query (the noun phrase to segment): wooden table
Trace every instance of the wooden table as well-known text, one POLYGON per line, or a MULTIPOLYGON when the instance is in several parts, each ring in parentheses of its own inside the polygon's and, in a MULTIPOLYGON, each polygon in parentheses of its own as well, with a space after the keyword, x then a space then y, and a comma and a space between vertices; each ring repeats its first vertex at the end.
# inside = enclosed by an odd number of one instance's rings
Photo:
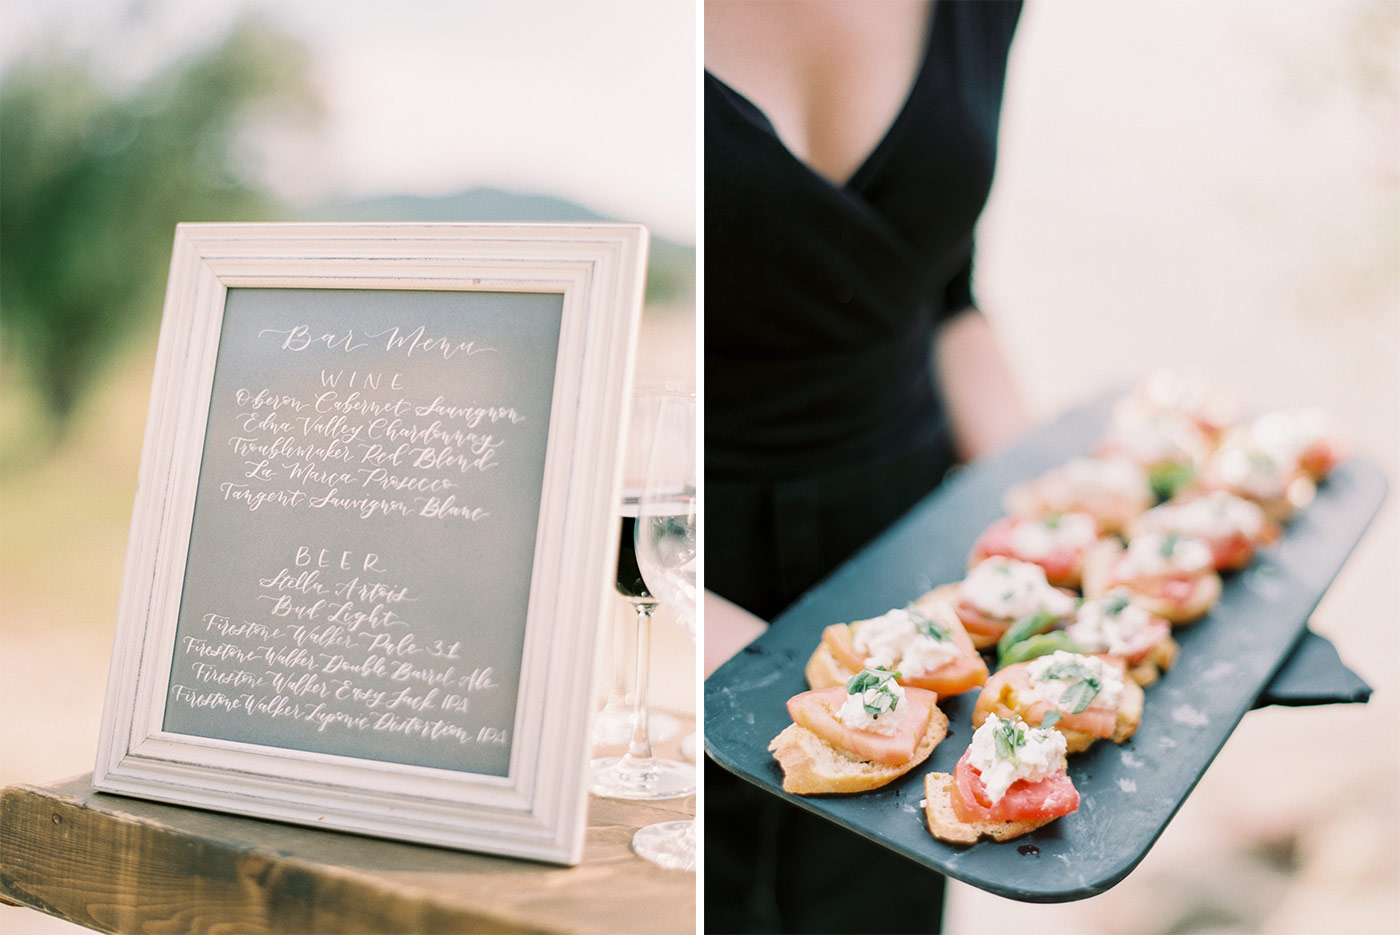
MULTIPOLYGON (((694 932, 696 874, 660 869, 630 852, 630 836, 642 825, 694 816, 695 798, 643 804, 591 798, 584 862, 568 868, 374 839, 95 793, 87 775, 43 786, 13 785, 0 793, 0 898, 105 932, 347 933, 532 932, 609 933, 694 932)), ((0 908, 0 929, 5 929, 4 914, 20 910, 0 908)))

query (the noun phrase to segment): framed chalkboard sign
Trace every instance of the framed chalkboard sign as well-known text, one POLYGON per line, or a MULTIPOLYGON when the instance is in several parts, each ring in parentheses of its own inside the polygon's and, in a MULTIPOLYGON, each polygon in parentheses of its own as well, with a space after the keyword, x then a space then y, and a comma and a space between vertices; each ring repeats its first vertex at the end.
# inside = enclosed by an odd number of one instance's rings
POLYGON ((583 838, 596 627, 606 614, 617 530, 622 437, 645 268, 646 232, 630 225, 207 225, 177 228, 94 782, 98 790, 361 833, 564 863, 579 861, 583 838))

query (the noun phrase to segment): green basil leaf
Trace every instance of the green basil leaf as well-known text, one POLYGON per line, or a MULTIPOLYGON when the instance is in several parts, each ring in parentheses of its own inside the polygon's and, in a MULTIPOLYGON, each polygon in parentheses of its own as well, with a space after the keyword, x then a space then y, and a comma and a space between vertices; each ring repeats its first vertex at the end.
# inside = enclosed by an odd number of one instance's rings
POLYGON ((1033 635, 1049 630, 1059 618, 1046 611, 1040 611, 1029 616, 1022 618, 1014 623, 1006 630, 997 643, 998 656, 1003 654, 1013 645, 1033 635))
POLYGON ((1050 729, 1061 720, 1062 714, 1057 710, 1050 710, 1043 716, 1040 727, 1044 729, 1050 729))
POLYGON ((1024 745, 1025 737, 1014 719, 1005 719, 1000 721, 994 732, 994 739, 998 758, 1011 761, 1016 766, 1020 765, 1017 751, 1019 747, 1024 745))
POLYGON ((858 694, 868 689, 880 685, 887 679, 897 680, 900 676, 900 672, 893 672, 883 667, 867 668, 849 678, 846 683, 846 691, 848 695, 858 694))
POLYGON ((1082 713, 1089 707, 1100 690, 1100 684, 1096 679, 1086 678, 1074 683, 1062 693, 1060 700, 1060 707, 1068 709, 1069 713, 1074 714, 1082 713))
POLYGON ((1169 500, 1192 481, 1195 475, 1195 468, 1188 464, 1173 464, 1158 465, 1149 472, 1149 481, 1153 491, 1159 501, 1169 500))
POLYGON ((1175 532, 1168 532, 1164 538, 1160 547, 1160 553, 1163 559, 1170 560, 1183 537, 1179 534, 1175 532))
POLYGON ((914 624, 916 631, 921 635, 939 642, 949 642, 953 639, 950 630, 940 621, 932 619, 921 612, 914 604, 910 603, 905 609, 914 624))
POLYGON ((1121 614, 1124 609, 1130 604, 1130 597, 1122 594, 1116 594, 1106 599, 1103 604, 1104 611, 1109 616, 1115 617, 1121 614))
POLYGON ((1041 674, 1036 677, 1038 681, 1055 680, 1071 680, 1096 677, 1095 671, 1089 667, 1087 654, 1081 653, 1079 658, 1064 660, 1047 667, 1041 674))
POLYGON ((998 654, 998 668, 1032 659, 1061 650, 1078 653, 1084 653, 1085 649, 1073 641, 1065 631, 1053 631, 1049 633, 1034 635, 1011 646, 1003 653, 998 654))

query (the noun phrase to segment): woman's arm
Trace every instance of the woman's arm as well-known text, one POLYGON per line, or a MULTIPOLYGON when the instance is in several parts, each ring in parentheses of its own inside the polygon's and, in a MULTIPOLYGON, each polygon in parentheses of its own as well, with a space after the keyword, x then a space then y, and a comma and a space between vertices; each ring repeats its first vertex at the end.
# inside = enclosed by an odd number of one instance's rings
POLYGON ((1030 420, 990 322, 980 313, 970 307, 949 319, 942 325, 934 340, 935 372, 948 407, 955 446, 960 458, 968 460, 1001 448, 1021 435, 1030 425, 1030 420))
POLYGON ((708 677, 719 666, 766 630, 767 623, 749 612, 714 593, 705 591, 703 604, 704 636, 703 644, 704 676, 708 677))

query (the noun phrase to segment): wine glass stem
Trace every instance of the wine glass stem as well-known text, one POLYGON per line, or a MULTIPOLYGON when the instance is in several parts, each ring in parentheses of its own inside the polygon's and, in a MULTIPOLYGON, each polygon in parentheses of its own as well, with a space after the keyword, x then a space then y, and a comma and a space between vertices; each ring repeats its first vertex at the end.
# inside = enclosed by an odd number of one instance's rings
POLYGON ((654 601, 634 601, 636 612, 636 622, 633 733, 626 756, 628 761, 649 763, 653 756, 649 735, 649 668, 652 613, 656 605, 654 601))

